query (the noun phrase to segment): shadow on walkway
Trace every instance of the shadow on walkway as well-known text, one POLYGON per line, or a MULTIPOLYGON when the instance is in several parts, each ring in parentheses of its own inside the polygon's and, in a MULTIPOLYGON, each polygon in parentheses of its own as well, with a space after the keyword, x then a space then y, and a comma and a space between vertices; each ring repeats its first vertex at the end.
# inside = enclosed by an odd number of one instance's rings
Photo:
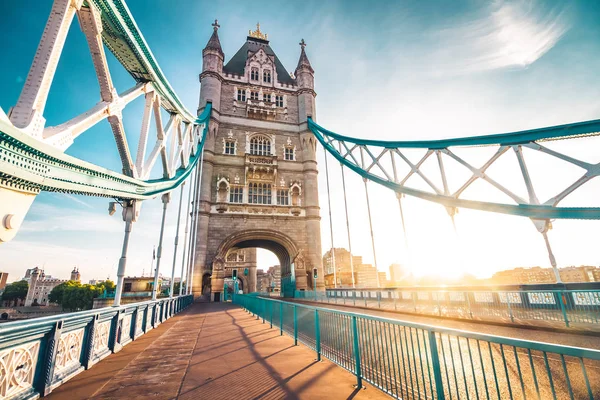
POLYGON ((353 375, 328 361, 317 362, 313 351, 301 345, 295 347, 291 338, 279 335, 279 329, 271 328, 236 306, 225 303, 195 304, 185 312, 173 318, 124 348, 121 352, 110 356, 57 389, 48 398, 55 399, 143 399, 151 397, 157 399, 368 399, 388 398, 383 393, 371 387, 367 390, 354 390, 355 379, 353 375))

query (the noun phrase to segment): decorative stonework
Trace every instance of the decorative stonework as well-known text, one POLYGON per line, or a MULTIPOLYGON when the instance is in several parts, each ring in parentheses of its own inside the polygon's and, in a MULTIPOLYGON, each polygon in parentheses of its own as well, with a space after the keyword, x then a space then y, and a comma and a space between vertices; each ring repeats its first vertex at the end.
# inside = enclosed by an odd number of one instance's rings
POLYGON ((108 349, 108 345, 109 337, 110 333, 111 321, 104 321, 106 322, 99 323, 96 329, 96 332, 94 340, 94 356, 96 356, 108 349))
POLYGON ((125 342, 131 338, 131 328, 132 316, 131 314, 123 317, 122 321, 120 343, 124 343, 125 342))
POLYGON ((138 309, 137 313, 136 322, 136 330, 135 334, 138 335, 142 333, 143 333, 143 326, 142 328, 143 322, 144 312, 146 312, 142 309, 138 309))
POLYGON ((32 387, 40 346, 40 342, 29 343, 0 352, 0 398, 10 398, 32 387))
POLYGON ((55 364, 55 376, 61 374, 64 370, 68 370, 74 366, 79 366, 84 334, 84 328, 80 328, 80 329, 66 333, 63 333, 60 337, 57 350, 55 364))

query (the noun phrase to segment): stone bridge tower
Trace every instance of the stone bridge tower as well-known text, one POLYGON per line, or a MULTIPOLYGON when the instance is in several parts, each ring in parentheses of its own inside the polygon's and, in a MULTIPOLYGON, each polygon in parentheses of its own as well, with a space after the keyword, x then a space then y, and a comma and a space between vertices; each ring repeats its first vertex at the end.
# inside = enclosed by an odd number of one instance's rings
MULTIPOLYGON (((203 51, 203 68, 200 77, 201 87, 198 113, 211 101, 213 110, 205 149, 200 197, 194 283, 194 295, 210 296, 212 301, 219 301, 222 297, 224 278, 230 276, 235 265, 228 262, 228 256, 243 249, 252 257, 255 248, 265 248, 276 254, 281 264, 282 290, 290 290, 295 286, 299 290, 313 290, 312 267, 319 270, 317 287, 324 290, 321 248, 316 152, 316 140, 307 127, 307 116, 315 117, 314 72, 305 52, 305 43, 302 39, 299 62, 293 75, 288 73, 270 46, 267 35, 261 32, 258 24, 256 31, 250 31, 245 43, 227 63, 218 36, 219 24, 215 21, 212 35, 203 51)), ((252 286, 256 279, 245 280, 252 286)))

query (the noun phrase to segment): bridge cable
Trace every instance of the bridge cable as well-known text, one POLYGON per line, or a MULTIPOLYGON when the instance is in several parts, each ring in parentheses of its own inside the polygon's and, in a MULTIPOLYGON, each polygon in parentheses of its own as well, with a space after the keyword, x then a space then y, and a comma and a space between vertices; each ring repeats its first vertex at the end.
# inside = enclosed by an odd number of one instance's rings
MULTIPOLYGON (((170 289, 169 297, 171 298, 173 297, 175 277, 176 264, 179 235, 180 228, 181 210, 182 206, 185 181, 181 184, 177 219, 175 238, 174 241, 174 250, 172 271, 170 289)), ((183 282, 181 278, 180 287, 183 282)))
POLYGON ((152 296, 152 300, 157 300, 158 284, 158 278, 160 265, 162 254, 163 242, 165 221, 166 217, 167 208, 169 203, 170 197, 170 192, 162 194, 161 199, 163 203, 163 207, 161 223, 158 248, 157 253, 157 258, 152 296))
MULTIPOLYGON (((379 272, 377 266, 376 254, 374 234, 373 229, 371 212, 370 205, 368 190, 368 179, 365 177, 363 177, 363 182, 364 182, 366 198, 370 229, 371 238, 373 255, 374 259, 374 264, 376 275, 377 287, 380 288, 379 272)), ((364 170, 365 166, 363 146, 360 146, 360 155, 362 167, 364 170)))
POLYGON ((404 243, 406 254, 407 259, 407 263, 410 269, 411 260, 407 233, 402 203, 402 197, 405 196, 401 193, 396 192, 396 195, 398 202, 400 216, 404 239, 404 243))
POLYGON ((186 292, 187 290, 187 285, 189 280, 186 275, 185 268, 186 263, 185 263, 188 241, 188 234, 190 214, 190 202, 192 194, 193 182, 193 175, 190 175, 189 182, 188 199, 187 210, 185 215, 186 217, 186 223, 184 232, 184 246, 182 255, 181 272, 181 280, 179 293, 180 297, 183 293, 183 287, 184 277, 186 280, 186 292))
MULTIPOLYGON (((356 286, 354 274, 353 258, 352 253, 351 240, 350 229, 347 199, 345 180, 345 176, 344 167, 342 163, 340 163, 342 179, 343 191, 344 197, 345 213, 347 230, 348 240, 348 249, 350 256, 350 265, 352 280, 352 287, 355 288, 356 286)), ((341 143, 340 146, 341 148, 341 143)))
POLYGON ((375 247, 375 242, 373 230, 371 213, 370 206, 368 190, 368 184, 367 186, 368 178, 363 178, 365 189, 366 198, 367 206, 369 221, 371 238, 372 246, 374 261, 374 265, 376 273, 377 287, 380 288, 379 272, 377 268, 376 252, 375 247))
POLYGON ((327 155, 327 151, 324 146, 323 148, 325 160, 325 165, 327 188, 328 207, 329 219, 330 233, 331 243, 331 247, 330 254, 332 261, 334 277, 334 288, 337 288, 337 278, 335 256, 334 241, 333 234, 332 213, 330 193, 330 188, 328 168, 327 155))
POLYGON ((194 223, 195 219, 194 208, 194 200, 196 196, 197 190, 197 180, 198 170, 196 169, 192 175, 193 177, 193 192, 190 201, 191 208, 192 210, 190 216, 190 228, 189 249, 186 272, 186 294, 190 294, 190 274, 192 259, 192 254, 194 250, 194 223))
MULTIPOLYGON (((563 283, 558 270, 556 260, 551 247, 548 236, 547 235, 547 228, 548 230, 547 226, 544 231, 542 233, 546 246, 548 253, 548 254, 553 271, 555 275, 556 282, 557 284, 561 284, 563 283)), ((545 223, 548 227, 549 222, 545 223)))

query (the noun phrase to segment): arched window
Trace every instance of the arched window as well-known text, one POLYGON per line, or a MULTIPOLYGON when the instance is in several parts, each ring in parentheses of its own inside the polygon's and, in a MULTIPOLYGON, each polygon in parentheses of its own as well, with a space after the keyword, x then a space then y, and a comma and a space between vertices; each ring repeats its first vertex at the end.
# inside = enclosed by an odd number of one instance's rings
POLYGON ((271 83, 271 71, 269 70, 264 70, 263 73, 263 82, 266 83, 271 83))
POLYGON ((265 156, 271 155, 271 142, 269 138, 265 136, 259 135, 251 138, 250 143, 250 154, 254 155, 258 155, 265 156))
POLYGON ((251 68, 251 80, 256 81, 260 80, 259 79, 259 72, 258 68, 251 68))
POLYGON ((271 184, 265 183, 249 183, 248 188, 248 202, 252 204, 271 204, 271 194, 272 196, 271 188, 271 184))

